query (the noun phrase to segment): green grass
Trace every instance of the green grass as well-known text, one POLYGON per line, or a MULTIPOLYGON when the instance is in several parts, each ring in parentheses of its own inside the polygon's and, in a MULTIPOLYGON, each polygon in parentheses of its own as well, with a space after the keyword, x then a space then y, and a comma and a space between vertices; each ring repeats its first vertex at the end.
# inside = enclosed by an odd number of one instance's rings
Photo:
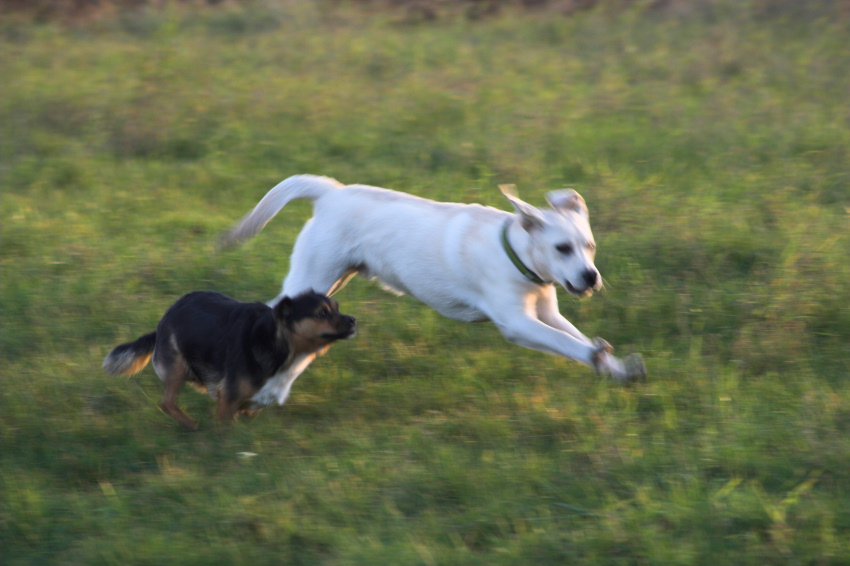
POLYGON ((699 3, 683 14, 603 7, 564 18, 552 11, 511 11, 477 21, 450 14, 432 23, 411 23, 403 12, 329 3, 275 2, 107 13, 86 21, 47 22, 6 14, 0 24, 0 182, 0 245, 2 497, 0 536, 4 564, 849 564, 850 548, 850 56, 848 20, 828 1, 811 10, 765 9, 770 3, 699 3), (160 385, 151 369, 132 379, 106 377, 99 364, 112 345, 150 331, 169 304, 191 289, 214 289, 248 301, 276 295, 295 236, 311 211, 304 203, 291 205, 255 240, 239 250, 218 252, 215 239, 279 180, 304 171, 384 186, 432 198, 507 207, 496 185, 515 182, 523 199, 542 205, 545 191, 571 185, 583 194, 591 211, 606 292, 581 302, 562 296, 562 311, 586 333, 645 356, 651 380, 627 389, 602 380, 578 364, 508 345, 491 325, 465 325, 446 320, 411 299, 390 296, 368 281, 355 280, 336 298, 360 320, 360 336, 335 346, 296 382, 290 402, 228 427, 218 427, 210 399, 186 390, 181 402, 202 428, 187 434, 158 409, 160 385))

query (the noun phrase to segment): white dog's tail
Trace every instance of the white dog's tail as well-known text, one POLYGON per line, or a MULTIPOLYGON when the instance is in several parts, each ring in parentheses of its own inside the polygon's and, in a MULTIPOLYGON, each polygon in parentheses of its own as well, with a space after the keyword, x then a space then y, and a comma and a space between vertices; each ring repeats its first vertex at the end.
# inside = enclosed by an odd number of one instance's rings
POLYGON ((344 185, 332 178, 312 175, 296 175, 285 179, 269 191, 250 213, 245 216, 240 222, 222 237, 222 246, 229 246, 238 244, 255 236, 288 202, 298 199, 307 199, 314 201, 330 191, 341 189, 344 185))

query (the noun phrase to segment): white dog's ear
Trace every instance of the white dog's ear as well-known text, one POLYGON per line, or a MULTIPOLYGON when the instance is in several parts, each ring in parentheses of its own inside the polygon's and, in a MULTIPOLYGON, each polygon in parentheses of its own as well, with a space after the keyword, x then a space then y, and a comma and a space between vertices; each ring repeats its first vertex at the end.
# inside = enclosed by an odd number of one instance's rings
POLYGON ((550 206, 555 210, 563 213, 568 211, 572 211, 586 217, 588 216, 588 210, 585 201, 575 190, 569 189, 551 191, 546 195, 546 199, 550 206))
POLYGON ((519 199, 516 193, 516 186, 512 184, 508 185, 498 185, 504 196, 510 201, 516 211, 521 217, 521 223, 523 228, 527 231, 537 228, 541 228, 544 224, 544 220, 538 209, 519 199))

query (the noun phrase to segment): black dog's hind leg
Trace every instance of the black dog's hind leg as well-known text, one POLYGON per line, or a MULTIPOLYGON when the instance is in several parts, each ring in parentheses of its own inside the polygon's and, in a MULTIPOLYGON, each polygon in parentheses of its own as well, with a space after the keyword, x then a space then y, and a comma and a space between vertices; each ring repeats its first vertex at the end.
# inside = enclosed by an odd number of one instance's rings
MULTIPOLYGON (((197 430, 199 424, 180 409, 177 401, 179 393, 183 385, 189 378, 188 372, 190 371, 181 356, 177 353, 162 369, 160 376, 164 384, 164 388, 163 397, 160 405, 161 409, 183 426, 190 430, 197 430)), ((159 374, 159 366, 157 369, 159 374)))

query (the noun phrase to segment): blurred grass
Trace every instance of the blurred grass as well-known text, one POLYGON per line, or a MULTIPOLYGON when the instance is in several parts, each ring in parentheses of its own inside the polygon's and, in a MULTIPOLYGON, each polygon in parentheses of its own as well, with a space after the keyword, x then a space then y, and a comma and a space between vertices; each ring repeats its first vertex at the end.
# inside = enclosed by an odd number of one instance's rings
POLYGON ((454 16, 414 25, 401 10, 330 3, 271 2, 210 8, 169 4, 62 23, 16 15, 0 20, 0 181, 0 254, 2 494, 0 542, 6 564, 282 563, 287 564, 846 564, 850 559, 850 389, 849 155, 850 145, 850 49, 838 2, 803 13, 764 10, 765 3, 701 3, 702 9, 668 13, 600 8, 565 18, 551 11, 512 11, 476 21, 454 16), (198 434, 184 434, 156 408, 161 388, 150 370, 131 380, 107 378, 98 367, 109 347, 152 329, 166 307, 185 291, 210 288, 247 300, 270 299, 279 288, 292 244, 310 209, 294 203, 252 243, 234 252, 216 252, 215 238, 281 178, 304 171, 386 186, 432 198, 505 206, 495 186, 515 182, 525 200, 540 204, 547 189, 577 187, 590 206, 607 291, 587 301, 562 300, 562 311, 583 330, 646 356, 652 381, 626 390, 601 381, 579 365, 507 345, 491 326, 449 322, 409 298, 396 298, 356 279, 337 298, 362 323, 359 338, 336 346, 297 382, 290 402, 222 431, 208 399, 187 390, 182 403, 203 424, 198 434))

